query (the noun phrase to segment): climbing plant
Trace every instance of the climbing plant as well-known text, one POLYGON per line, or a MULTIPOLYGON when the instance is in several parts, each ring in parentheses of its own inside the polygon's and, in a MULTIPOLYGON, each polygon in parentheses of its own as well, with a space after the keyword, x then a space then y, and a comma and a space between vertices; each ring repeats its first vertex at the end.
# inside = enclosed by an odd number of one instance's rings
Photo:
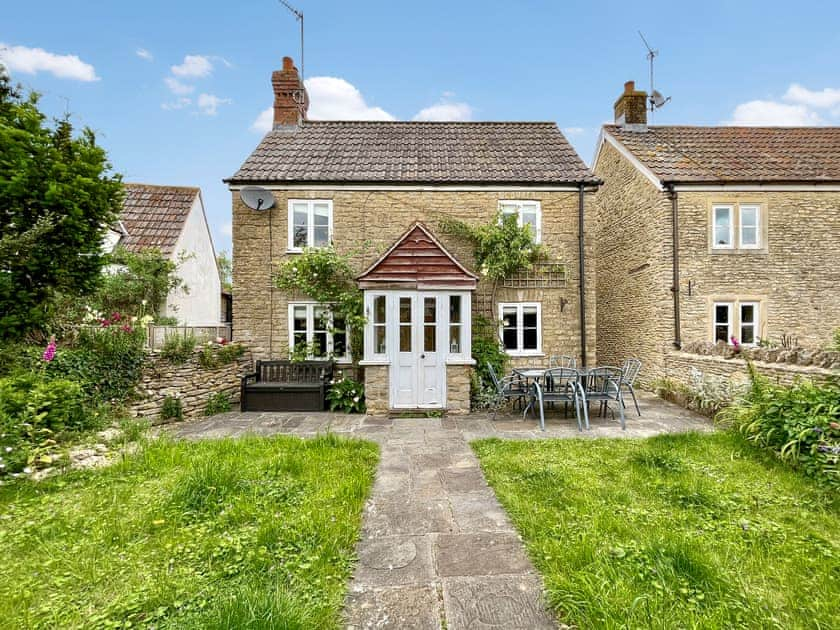
POLYGON ((363 348, 363 331, 365 322, 362 292, 355 283, 353 270, 349 262, 349 256, 340 254, 332 247, 304 249, 302 253, 281 262, 276 268, 275 277, 276 286, 284 291, 301 293, 318 302, 329 306, 333 315, 343 318, 348 329, 351 354, 356 359, 362 356, 363 348))

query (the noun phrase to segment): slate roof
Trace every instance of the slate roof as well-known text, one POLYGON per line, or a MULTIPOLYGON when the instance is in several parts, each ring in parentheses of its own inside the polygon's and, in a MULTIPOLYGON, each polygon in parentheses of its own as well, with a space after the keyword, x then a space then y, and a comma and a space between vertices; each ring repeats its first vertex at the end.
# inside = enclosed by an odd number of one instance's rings
POLYGON ((307 121, 294 130, 277 129, 269 132, 228 183, 314 183, 318 182, 367 183, 478 183, 555 184, 598 181, 553 122, 439 122, 307 121))
POLYGON ((604 130, 615 138, 663 182, 840 182, 840 127, 736 127, 648 126, 646 131, 631 131, 615 125, 605 125, 604 130))
POLYGON ((151 248, 158 248, 166 257, 172 254, 196 197, 200 193, 200 189, 195 187, 163 186, 130 183, 124 185, 125 197, 120 218, 126 232, 118 243, 132 253, 151 248))

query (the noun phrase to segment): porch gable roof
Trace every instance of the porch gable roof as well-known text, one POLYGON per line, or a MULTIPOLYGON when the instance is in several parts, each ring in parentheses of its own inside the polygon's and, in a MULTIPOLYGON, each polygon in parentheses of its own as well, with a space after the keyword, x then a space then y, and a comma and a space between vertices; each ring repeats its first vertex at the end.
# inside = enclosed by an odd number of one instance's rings
POLYGON ((421 222, 416 222, 376 261, 365 271, 356 278, 361 288, 434 289, 446 288, 472 290, 476 287, 478 276, 465 268, 431 233, 421 222))

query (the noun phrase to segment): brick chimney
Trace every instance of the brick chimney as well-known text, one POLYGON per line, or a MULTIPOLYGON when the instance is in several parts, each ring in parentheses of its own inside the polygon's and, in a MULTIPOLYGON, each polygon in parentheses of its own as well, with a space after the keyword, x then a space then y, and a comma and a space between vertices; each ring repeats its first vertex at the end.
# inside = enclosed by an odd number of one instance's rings
POLYGON ((647 93, 642 90, 635 90, 635 81, 629 81, 624 84, 624 91, 616 101, 614 105, 615 123, 623 127, 631 127, 644 128, 647 124, 647 93))
POLYGON ((298 71, 291 57, 284 57, 282 70, 272 72, 272 83, 274 94, 274 115, 273 120, 274 128, 298 127, 305 119, 308 108, 308 96, 300 78, 298 71))

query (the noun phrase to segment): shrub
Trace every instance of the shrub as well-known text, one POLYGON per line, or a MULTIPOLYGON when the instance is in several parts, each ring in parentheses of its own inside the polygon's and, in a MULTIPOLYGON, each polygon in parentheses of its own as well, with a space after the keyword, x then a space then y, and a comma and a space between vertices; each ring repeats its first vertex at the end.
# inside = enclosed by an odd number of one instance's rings
POLYGON ((494 321, 481 316, 476 316, 473 321, 472 338, 472 358, 477 362, 471 377, 471 407, 476 410, 490 408, 496 399, 496 392, 488 368, 488 362, 491 366, 499 379, 505 375, 509 358, 502 347, 498 335, 498 327, 494 321))
POLYGON ((244 354, 245 348, 240 344, 232 344, 219 340, 215 342, 208 342, 201 351, 198 357, 199 364, 206 369, 213 369, 231 363, 244 354))
POLYGON ((60 379, 45 380, 41 374, 29 373, 7 378, 0 379, 0 474, 17 473, 27 468, 52 463, 52 452, 59 438, 66 434, 94 428, 100 421, 99 415, 85 407, 83 390, 78 383, 60 379))
POLYGON ((840 490, 840 382, 838 378, 823 384, 816 384, 810 381, 799 381, 789 387, 772 385, 749 364, 751 387, 743 401, 724 410, 717 415, 718 422, 732 427, 758 447, 770 450, 793 467, 840 490))
POLYGON ((166 337, 160 352, 161 357, 174 365, 180 365, 186 362, 192 356, 197 344, 197 338, 193 335, 182 336, 180 335, 171 335, 166 337))
POLYGON ((655 379, 651 384, 656 393, 661 397, 711 417, 737 400, 744 394, 745 387, 736 383, 725 377, 706 374, 692 367, 690 385, 683 384, 670 378, 655 379))
POLYGON ((364 413, 366 409, 364 397, 364 386, 360 383, 352 379, 345 377, 339 381, 331 383, 331 386, 326 395, 331 411, 340 411, 346 413, 364 413))
POLYGON ((840 352, 840 326, 839 328, 834 329, 832 337, 832 343, 830 349, 834 351, 840 352))
POLYGON ((164 399, 160 413, 160 418, 165 421, 172 420, 178 421, 183 420, 183 405, 179 395, 167 395, 164 399))
POLYGON ((228 394, 224 392, 217 392, 208 396, 204 411, 205 416, 211 416, 220 413, 231 411, 231 403, 228 394))

